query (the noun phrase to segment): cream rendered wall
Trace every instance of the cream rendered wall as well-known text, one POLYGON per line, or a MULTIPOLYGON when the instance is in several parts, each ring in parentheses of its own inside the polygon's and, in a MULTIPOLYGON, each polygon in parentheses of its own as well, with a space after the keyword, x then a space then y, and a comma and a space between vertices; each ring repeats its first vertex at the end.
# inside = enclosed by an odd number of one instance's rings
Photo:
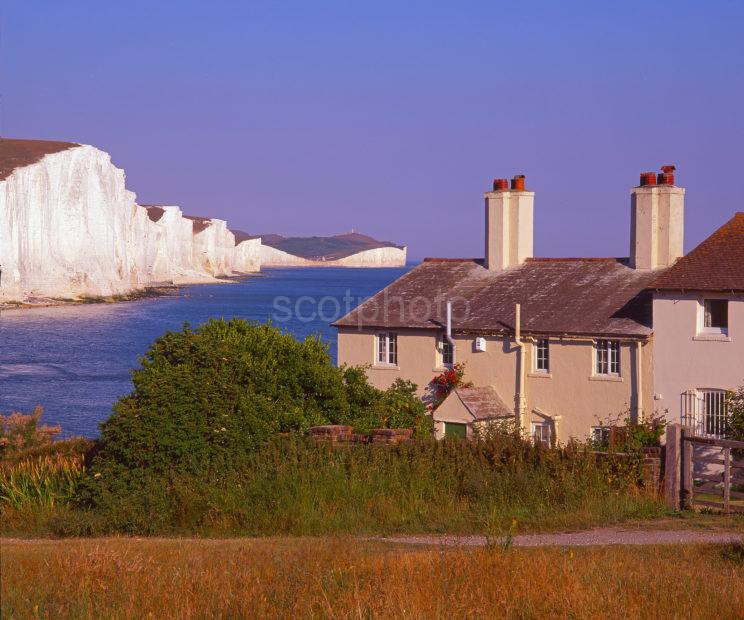
MULTIPOLYGON (((593 345, 590 340, 579 341, 552 337, 550 341, 551 374, 547 376, 532 372, 534 347, 528 343, 526 358, 527 372, 526 383, 527 411, 533 421, 551 420, 555 422, 556 436, 562 443, 573 437, 584 439, 597 421, 619 416, 636 407, 636 342, 623 342, 621 346, 621 372, 619 378, 606 379, 594 377, 593 345)), ((513 405, 518 380, 516 347, 512 341, 497 337, 487 337, 486 352, 476 352, 474 337, 456 336, 456 361, 466 363, 466 379, 478 386, 493 385, 507 405, 513 405)), ((367 371, 371 384, 384 389, 399 377, 412 380, 417 384, 422 395, 433 376, 443 369, 437 367, 436 339, 438 334, 435 330, 398 330, 398 365, 394 367, 371 366, 367 371)), ((338 364, 369 365, 375 361, 375 332, 341 327, 338 334, 338 364)), ((642 347, 643 389, 644 408, 647 413, 653 410, 652 342, 642 347)))
POLYGON ((681 394, 688 390, 701 388, 732 389, 744 384, 744 296, 728 296, 710 294, 704 298, 729 298, 729 324, 728 337, 714 336, 698 336, 698 315, 703 295, 656 295, 653 302, 654 324, 654 373, 655 377, 654 390, 658 398, 656 405, 660 411, 668 409, 668 420, 675 422, 681 421, 681 394))

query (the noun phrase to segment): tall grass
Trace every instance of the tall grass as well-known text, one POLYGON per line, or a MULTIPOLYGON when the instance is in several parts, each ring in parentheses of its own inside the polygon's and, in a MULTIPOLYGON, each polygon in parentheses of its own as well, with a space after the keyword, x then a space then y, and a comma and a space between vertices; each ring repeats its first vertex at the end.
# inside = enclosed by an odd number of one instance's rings
POLYGON ((467 550, 419 549, 346 539, 280 539, 211 541, 115 539, 4 543, 0 561, 0 617, 18 618, 500 618, 741 618, 744 607, 744 551, 741 546, 715 547, 694 546, 513 549, 507 553, 489 549, 467 550))
POLYGON ((38 509, 47 509, 70 502, 74 496, 85 470, 81 456, 59 454, 18 461, 13 463, 0 463, 0 502, 18 512, 26 512, 38 509))
POLYGON ((238 471, 206 472, 199 478, 175 475, 144 479, 138 472, 131 487, 121 488, 119 475, 112 482, 98 477, 88 489, 96 518, 94 522, 70 520, 59 533, 79 535, 113 532, 137 534, 258 535, 288 534, 303 535, 409 532, 506 532, 516 519, 519 531, 587 526, 659 515, 665 511, 657 499, 637 487, 637 471, 627 464, 600 463, 587 451, 578 447, 552 451, 509 437, 476 442, 434 441, 391 447, 316 444, 310 440, 291 438, 271 442, 249 457, 238 471))

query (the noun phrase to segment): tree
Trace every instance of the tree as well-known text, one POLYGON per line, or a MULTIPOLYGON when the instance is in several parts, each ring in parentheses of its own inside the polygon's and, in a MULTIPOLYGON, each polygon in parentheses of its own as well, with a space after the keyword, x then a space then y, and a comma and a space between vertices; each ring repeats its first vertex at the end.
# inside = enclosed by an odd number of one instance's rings
POLYGON ((413 384, 397 384, 385 392, 369 385, 363 369, 334 367, 326 347, 317 336, 300 341, 272 326, 235 319, 229 321, 211 320, 195 329, 186 324, 181 331, 167 333, 155 341, 132 376, 134 390, 115 404, 112 416, 101 425, 101 434, 91 471, 98 479, 137 476, 136 472, 160 473, 179 472, 194 474, 238 468, 245 458, 270 436, 280 433, 304 432, 314 424, 351 424, 358 432, 390 424, 416 428, 425 434, 424 407, 417 398, 413 384))

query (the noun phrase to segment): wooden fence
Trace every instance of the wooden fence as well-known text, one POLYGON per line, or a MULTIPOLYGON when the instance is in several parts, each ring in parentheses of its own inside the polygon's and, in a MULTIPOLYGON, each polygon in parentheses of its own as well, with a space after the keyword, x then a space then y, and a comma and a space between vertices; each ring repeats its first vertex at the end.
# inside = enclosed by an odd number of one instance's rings
POLYGON ((665 493, 668 505, 674 509, 703 507, 729 514, 736 512, 744 513, 744 449, 744 441, 738 441, 696 436, 690 428, 675 424, 667 428, 666 454, 665 493))

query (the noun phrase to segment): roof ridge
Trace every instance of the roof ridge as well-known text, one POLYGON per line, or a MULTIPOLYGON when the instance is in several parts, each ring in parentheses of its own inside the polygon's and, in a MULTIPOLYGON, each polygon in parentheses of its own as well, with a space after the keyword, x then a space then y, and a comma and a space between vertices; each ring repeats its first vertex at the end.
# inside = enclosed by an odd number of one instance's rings
POLYGON ((422 262, 426 263, 428 262, 435 263, 458 262, 469 262, 482 263, 484 259, 480 258, 453 258, 425 257, 422 262))
POLYGON ((524 260, 531 262, 574 262, 578 261, 593 262, 603 262, 605 261, 620 262, 628 260, 628 257, 529 257, 524 260))

